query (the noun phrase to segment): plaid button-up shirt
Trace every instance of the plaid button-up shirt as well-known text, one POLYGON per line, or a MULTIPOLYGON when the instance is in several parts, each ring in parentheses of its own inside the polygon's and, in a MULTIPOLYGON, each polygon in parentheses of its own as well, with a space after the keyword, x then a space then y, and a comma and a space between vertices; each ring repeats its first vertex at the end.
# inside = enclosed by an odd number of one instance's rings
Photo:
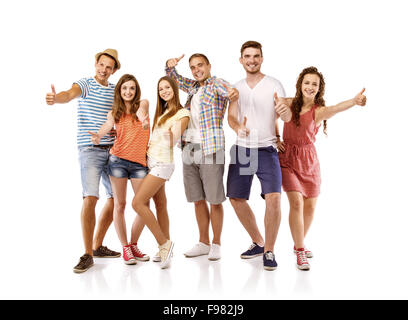
MULTIPOLYGON (((216 152, 220 149, 225 149, 225 138, 223 128, 223 118, 228 105, 228 90, 233 88, 227 81, 214 76, 205 81, 202 94, 200 98, 200 104, 201 108, 199 121, 201 141, 201 147, 205 155, 208 155, 216 152)), ((189 111, 191 107, 191 100, 194 94, 200 89, 200 85, 198 81, 182 77, 177 72, 175 68, 166 68, 166 74, 177 82, 179 88, 188 94, 187 102, 185 106, 189 111)), ((186 143, 183 136, 182 140, 182 144, 186 143)))

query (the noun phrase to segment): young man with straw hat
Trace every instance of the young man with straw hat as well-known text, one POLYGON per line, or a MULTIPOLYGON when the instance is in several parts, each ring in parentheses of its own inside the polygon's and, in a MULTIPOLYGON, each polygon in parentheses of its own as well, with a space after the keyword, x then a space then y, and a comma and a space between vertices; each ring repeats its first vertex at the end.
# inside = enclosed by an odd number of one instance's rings
POLYGON ((105 51, 97 53, 95 57, 95 76, 81 79, 75 82, 69 90, 57 93, 53 85, 51 85, 52 92, 46 94, 46 101, 49 106, 58 103, 67 103, 78 97, 78 126, 77 139, 83 191, 83 204, 81 214, 81 222, 85 253, 80 259, 79 263, 74 268, 74 272, 81 273, 86 271, 93 266, 93 257, 120 257, 120 253, 113 251, 102 245, 104 237, 113 219, 113 207, 114 209, 112 190, 107 170, 110 149, 113 144, 114 137, 108 135, 102 138, 99 145, 92 145, 91 136, 87 131, 98 131, 100 126, 106 121, 107 113, 112 110, 115 85, 108 82, 109 77, 115 73, 121 66, 118 57, 118 52, 113 49, 106 49, 105 51), (101 178, 107 194, 107 201, 101 212, 96 233, 94 239, 95 219, 95 209, 99 194, 99 185, 101 178))

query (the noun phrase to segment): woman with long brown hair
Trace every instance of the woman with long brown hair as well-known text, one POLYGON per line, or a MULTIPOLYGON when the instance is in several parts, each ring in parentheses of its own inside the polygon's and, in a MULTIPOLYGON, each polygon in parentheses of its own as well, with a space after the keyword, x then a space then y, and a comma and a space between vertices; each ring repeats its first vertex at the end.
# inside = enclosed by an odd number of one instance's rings
POLYGON ((166 203, 165 182, 169 180, 175 168, 173 157, 173 147, 188 126, 190 116, 190 112, 181 106, 179 98, 178 88, 176 82, 168 76, 164 76, 158 81, 157 90, 157 103, 153 126, 152 136, 147 153, 148 157, 149 174, 143 180, 133 200, 132 205, 135 211, 142 217, 144 222, 154 235, 159 246, 159 252, 154 259, 154 261, 161 261, 161 268, 165 268, 169 267, 174 244, 170 239, 169 228, 169 221, 166 203), (157 220, 147 203, 153 196, 155 199, 157 215, 157 220), (156 204, 160 202, 163 206, 159 211, 156 204))
POLYGON ((116 231, 123 248, 123 257, 125 264, 136 264, 136 260, 145 261, 149 260, 148 256, 144 254, 138 249, 137 242, 144 227, 144 223, 140 217, 136 216, 132 226, 130 243, 127 237, 125 215, 127 181, 130 180, 134 193, 138 190, 142 180, 148 172, 146 154, 150 134, 149 127, 148 108, 149 104, 147 100, 141 100, 141 91, 138 82, 134 76, 129 74, 124 74, 120 79, 115 88, 114 101, 112 111, 108 113, 107 120, 97 133, 89 132, 92 136, 92 142, 99 145, 99 140, 104 136, 115 126, 117 134, 116 139, 110 153, 108 169, 113 190, 114 200, 114 223, 116 231))
POLYGON ((342 102, 334 106, 326 107, 324 98, 325 84, 323 75, 314 66, 304 69, 299 75, 296 86, 296 95, 291 104, 292 114, 292 120, 284 124, 283 133, 283 142, 278 142, 278 148, 280 152, 280 161, 282 173, 282 187, 287 194, 290 206, 289 221, 291 231, 294 242, 294 248, 297 258, 297 267, 302 270, 309 270, 310 266, 307 259, 313 256, 311 251, 305 249, 304 239, 312 223, 317 199, 320 192, 321 179, 319 162, 314 144, 316 135, 323 121, 325 135, 327 130, 327 120, 338 113, 349 109, 355 105, 364 106, 366 103, 365 88, 353 98, 342 102))

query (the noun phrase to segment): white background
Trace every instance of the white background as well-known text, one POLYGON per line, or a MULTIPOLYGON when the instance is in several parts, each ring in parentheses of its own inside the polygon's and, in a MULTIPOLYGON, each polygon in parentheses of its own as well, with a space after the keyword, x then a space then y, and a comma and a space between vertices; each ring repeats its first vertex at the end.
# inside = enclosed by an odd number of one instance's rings
MULTIPOLYGON (((406 275, 407 258, 406 151, 407 105, 406 101, 407 59, 406 31, 408 27, 405 1, 186 1, 24 1, 2 2, 0 10, 1 48, 0 52, 2 143, 1 167, 0 274, 0 298, 5 299, 89 299, 288 299, 406 299, 408 282, 406 275), (321 164, 323 182, 314 223, 306 243, 316 256, 311 261, 311 272, 301 272, 296 269, 288 223, 288 206, 286 195, 282 194, 282 222, 275 250, 279 267, 275 272, 264 272, 261 258, 244 262, 238 255, 250 245, 250 240, 227 201, 224 206, 223 257, 219 262, 208 262, 207 258, 185 259, 182 253, 197 241, 198 234, 192 205, 185 201, 179 150, 176 151, 176 171, 167 187, 172 239, 176 242, 174 260, 171 269, 163 270, 151 262, 126 267, 120 259, 96 261, 96 265, 84 274, 78 275, 71 272, 83 251, 79 217, 82 201, 76 142, 76 100, 66 105, 46 106, 45 96, 53 82, 57 91, 69 89, 73 81, 94 74, 94 54, 107 48, 117 48, 122 67, 109 81, 116 83, 123 73, 133 73, 141 84, 142 96, 150 101, 150 113, 154 113, 157 80, 162 76, 165 59, 185 54, 178 68, 181 74, 191 76, 186 58, 196 52, 205 52, 212 64, 212 74, 234 83, 246 75, 238 61, 241 43, 256 39, 263 44, 264 57, 263 72, 280 80, 289 96, 294 96, 296 77, 304 67, 315 65, 326 76, 326 104, 334 104, 353 97, 365 86, 369 104, 365 108, 356 107, 328 121, 328 138, 320 132, 316 144, 321 164)), ((263 229, 264 203, 259 196, 260 185, 255 177, 250 202, 256 214, 259 226, 263 229)), ((147 228, 140 239, 140 248, 152 256, 157 250, 154 239, 147 228)), ((121 250, 113 225, 108 232, 105 243, 112 249, 121 250)), ((234 140, 234 133, 224 121, 228 151, 234 140)), ((127 213, 129 225, 135 214, 129 206, 127 213)))

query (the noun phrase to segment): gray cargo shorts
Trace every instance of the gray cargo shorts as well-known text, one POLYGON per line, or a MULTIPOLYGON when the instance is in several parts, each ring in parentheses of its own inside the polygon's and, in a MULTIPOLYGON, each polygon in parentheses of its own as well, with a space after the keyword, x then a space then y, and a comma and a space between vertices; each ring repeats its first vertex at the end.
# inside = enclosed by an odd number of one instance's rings
POLYGON ((199 144, 187 143, 183 148, 182 154, 183 166, 183 177, 186 197, 188 202, 195 202, 205 200, 212 204, 220 204, 226 200, 223 179, 225 160, 225 151, 221 149, 215 153, 205 156, 204 155, 199 144))

